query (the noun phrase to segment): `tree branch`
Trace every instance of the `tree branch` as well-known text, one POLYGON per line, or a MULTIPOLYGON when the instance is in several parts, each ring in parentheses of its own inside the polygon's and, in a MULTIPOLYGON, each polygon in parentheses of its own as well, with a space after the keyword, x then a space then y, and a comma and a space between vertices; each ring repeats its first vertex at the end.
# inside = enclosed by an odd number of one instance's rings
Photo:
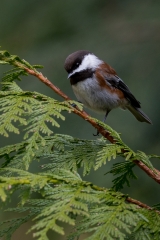
MULTIPOLYGON (((77 108, 75 108, 74 107, 73 112, 78 115, 82 118, 87 121, 94 127, 98 130, 98 132, 112 143, 115 143, 115 141, 108 131, 106 130, 91 118, 85 111, 81 111, 77 108)), ((60 89, 50 82, 47 78, 43 76, 43 74, 34 70, 27 68, 23 66, 24 69, 27 73, 36 77, 42 82, 49 87, 56 93, 66 100, 71 100, 67 95, 63 93, 60 89)), ((160 172, 156 169, 154 168, 153 170, 149 168, 142 162, 138 160, 134 160, 133 162, 138 166, 150 177, 155 181, 160 184, 160 172)), ((126 152, 126 150, 123 150, 123 152, 126 152)), ((19 65, 20 64, 16 64, 18 65, 21 67, 23 67, 19 65)))
POLYGON ((135 204, 141 208, 144 208, 148 210, 153 210, 159 214, 160 214, 160 211, 156 210, 153 208, 139 201, 129 197, 128 198, 127 196, 126 201, 130 203, 135 204))
MULTIPOLYGON (((10 185, 8 186, 17 185, 32 185, 32 179, 30 178, 16 177, 10 177, 9 181, 11 181, 12 182, 11 185, 10 184, 8 181, 8 178, 6 178, 7 180, 6 181, 7 185, 10 185)), ((125 199, 125 201, 131 204, 137 205, 139 208, 143 208, 149 210, 157 212, 159 215, 160 213, 160 211, 157 210, 135 199, 129 197, 125 197, 125 196, 123 193, 121 196, 126 198, 125 199)), ((106 192, 108 189, 101 187, 100 187, 89 182, 83 181, 85 182, 81 182, 81 183, 84 187, 88 187, 89 186, 94 190, 102 192, 106 192)), ((68 184, 68 181, 60 179, 52 178, 43 175, 43 178, 46 178, 47 182, 52 184, 57 185, 64 183, 68 184)), ((3 178, 3 183, 4 181, 5 183, 5 178, 3 178)), ((77 184, 76 181, 75 184, 77 184)), ((72 183, 73 185, 73 182, 72 183)))

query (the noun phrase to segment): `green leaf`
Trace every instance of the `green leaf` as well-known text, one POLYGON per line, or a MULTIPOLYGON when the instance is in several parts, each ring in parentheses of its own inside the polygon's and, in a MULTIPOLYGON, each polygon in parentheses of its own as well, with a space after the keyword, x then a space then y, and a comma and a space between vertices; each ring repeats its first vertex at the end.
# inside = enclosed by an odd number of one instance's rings
POLYGON ((129 187, 130 187, 130 180, 133 179, 137 179, 137 177, 134 173, 132 169, 136 166, 135 165, 134 163, 129 161, 124 161, 126 162, 115 163, 110 171, 106 173, 112 173, 114 177, 115 176, 117 177, 112 180, 113 184, 113 186, 112 188, 116 190, 114 191, 118 191, 122 189, 124 189, 123 188, 125 184, 129 187))
POLYGON ((121 154, 122 146, 114 144, 108 144, 104 147, 103 147, 101 151, 97 153, 97 157, 96 161, 95 170, 98 170, 96 169, 100 168, 104 163, 105 165, 107 160, 110 161, 112 157, 114 160, 118 154, 119 155, 121 154))

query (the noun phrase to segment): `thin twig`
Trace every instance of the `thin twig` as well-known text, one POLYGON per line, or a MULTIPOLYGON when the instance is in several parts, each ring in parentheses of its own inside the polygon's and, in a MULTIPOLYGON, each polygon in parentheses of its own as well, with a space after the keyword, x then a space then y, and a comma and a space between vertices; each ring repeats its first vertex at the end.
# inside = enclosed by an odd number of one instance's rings
MULTIPOLYGON (((125 198, 126 202, 137 205, 139 208, 144 208, 148 210, 151 210, 157 212, 159 215, 160 213, 160 211, 157 210, 139 201, 135 199, 128 197, 125 198)), ((91 184, 90 186, 95 190, 100 191, 106 191, 107 189, 94 185, 91 184)))
POLYGON ((160 211, 157 210, 139 201, 129 197, 127 197, 126 200, 127 202, 137 205, 141 208, 145 208, 145 209, 154 211, 158 213, 159 215, 160 213, 160 211))
MULTIPOLYGON (((74 107, 73 112, 78 115, 82 118, 87 121, 94 127, 98 130, 98 132, 112 143, 115 143, 115 141, 108 131, 106 130, 92 119, 85 111, 80 111, 79 109, 75 108, 74 107)), ((47 78, 43 76, 43 74, 25 67, 25 68, 23 67, 27 73, 36 77, 42 82, 49 87, 55 92, 59 95, 66 100, 71 100, 67 95, 63 93, 60 89, 50 82, 47 78)), ((158 170, 154 168, 153 170, 149 168, 142 162, 138 160, 134 160, 133 162, 138 166, 150 177, 158 183, 160 184, 160 173, 158 170)), ((123 152, 126 152, 126 150, 123 150, 123 152)))

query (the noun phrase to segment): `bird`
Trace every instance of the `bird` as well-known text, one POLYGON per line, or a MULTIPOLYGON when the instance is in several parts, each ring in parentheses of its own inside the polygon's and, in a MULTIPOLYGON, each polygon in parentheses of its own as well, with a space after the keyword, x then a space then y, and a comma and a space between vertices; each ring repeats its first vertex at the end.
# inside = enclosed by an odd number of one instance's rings
POLYGON ((135 117, 138 121, 147 123, 152 124, 152 122, 148 116, 142 111, 140 103, 131 92, 128 87, 123 81, 117 74, 115 70, 108 64, 102 60, 98 58, 95 54, 89 51, 85 50, 81 50, 74 52, 67 57, 64 64, 64 67, 68 74, 68 78, 72 87, 74 93, 78 101, 82 103, 86 107, 98 113, 105 113, 104 123, 110 111, 119 107, 125 110, 128 109, 135 117))

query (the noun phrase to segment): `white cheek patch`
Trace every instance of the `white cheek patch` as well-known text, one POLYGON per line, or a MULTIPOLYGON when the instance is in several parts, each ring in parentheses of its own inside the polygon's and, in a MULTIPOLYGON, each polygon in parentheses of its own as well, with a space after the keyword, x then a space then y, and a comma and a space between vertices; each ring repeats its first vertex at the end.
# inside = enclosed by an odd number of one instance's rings
POLYGON ((82 71, 88 69, 93 69, 93 70, 99 66, 99 65, 103 63, 103 61, 99 59, 94 55, 93 54, 89 54, 85 56, 82 62, 78 68, 73 71, 73 72, 68 75, 68 78, 72 76, 74 73, 82 71))

